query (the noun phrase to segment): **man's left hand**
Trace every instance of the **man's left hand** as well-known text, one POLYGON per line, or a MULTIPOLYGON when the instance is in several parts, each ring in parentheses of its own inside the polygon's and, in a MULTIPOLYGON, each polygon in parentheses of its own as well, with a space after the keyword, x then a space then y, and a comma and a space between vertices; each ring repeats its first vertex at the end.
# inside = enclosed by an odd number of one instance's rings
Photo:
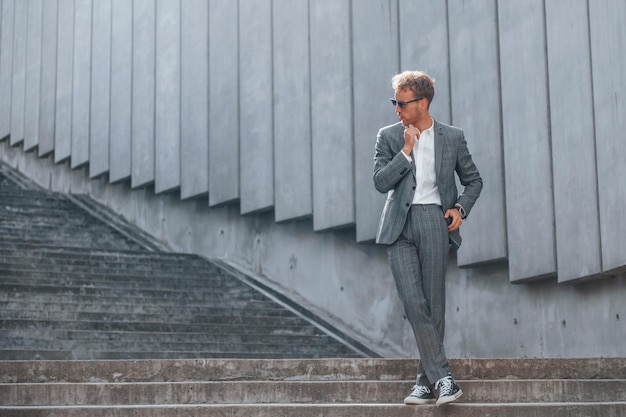
POLYGON ((448 226, 448 232, 452 232, 460 228, 463 222, 460 212, 455 208, 449 209, 445 212, 444 217, 449 223, 448 226), (450 220, 447 219, 452 219, 450 220))

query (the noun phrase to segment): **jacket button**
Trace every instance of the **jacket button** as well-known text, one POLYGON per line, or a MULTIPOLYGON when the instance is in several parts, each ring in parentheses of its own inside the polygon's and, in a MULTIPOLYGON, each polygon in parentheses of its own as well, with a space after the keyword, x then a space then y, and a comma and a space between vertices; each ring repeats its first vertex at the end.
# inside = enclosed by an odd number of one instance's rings
POLYGON ((408 207, 411 205, 408 203, 406 203, 405 206, 408 207))

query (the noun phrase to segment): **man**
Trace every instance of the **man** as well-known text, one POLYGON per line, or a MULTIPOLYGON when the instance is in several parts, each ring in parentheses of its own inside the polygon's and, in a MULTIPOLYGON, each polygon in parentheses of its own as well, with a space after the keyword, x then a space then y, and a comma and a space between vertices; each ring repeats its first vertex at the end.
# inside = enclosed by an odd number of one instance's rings
POLYGON ((430 115, 429 108, 434 96, 434 81, 425 72, 407 71, 392 77, 392 86, 396 94, 391 101, 401 122, 380 129, 376 142, 373 180, 377 190, 387 195, 376 238, 377 243, 386 244, 391 271, 408 319, 413 329, 420 355, 416 384, 404 401, 406 405, 435 403, 438 407, 458 399, 463 393, 453 379, 443 345, 445 321, 445 280, 450 246, 456 250, 461 244, 459 229, 480 194, 483 184, 478 170, 473 161, 461 129, 436 122, 430 115), (464 189, 461 194, 456 194, 455 171, 464 189), (435 400, 434 390, 438 390, 440 396, 435 400))

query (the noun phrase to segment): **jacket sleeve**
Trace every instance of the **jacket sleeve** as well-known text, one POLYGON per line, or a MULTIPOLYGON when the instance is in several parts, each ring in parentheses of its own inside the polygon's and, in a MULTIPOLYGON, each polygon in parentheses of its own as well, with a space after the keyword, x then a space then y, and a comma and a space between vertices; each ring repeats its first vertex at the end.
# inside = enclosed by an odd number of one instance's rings
POLYGON ((460 182, 464 188, 457 199, 457 203, 460 204, 468 215, 479 196, 483 187, 483 181, 470 153, 463 133, 461 133, 458 156, 455 169, 459 178, 460 182))
POLYGON ((408 160, 401 150, 394 150, 391 145, 389 138, 382 129, 377 136, 375 150, 373 179, 375 187, 380 193, 385 193, 394 188, 403 177, 411 172, 413 162, 408 160))

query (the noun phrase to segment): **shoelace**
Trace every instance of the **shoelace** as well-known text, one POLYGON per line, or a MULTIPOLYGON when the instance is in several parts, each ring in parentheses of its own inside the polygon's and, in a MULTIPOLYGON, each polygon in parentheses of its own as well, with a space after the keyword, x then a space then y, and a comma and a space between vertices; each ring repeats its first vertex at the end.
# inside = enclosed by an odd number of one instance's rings
POLYGON ((417 397, 421 397, 425 395, 430 394, 430 390, 428 387, 420 385, 415 385, 410 395, 413 396, 417 397))
POLYGON ((437 388, 440 392, 440 396, 442 393, 444 396, 452 392, 453 385, 453 381, 451 377, 444 377, 437 382, 437 388))

